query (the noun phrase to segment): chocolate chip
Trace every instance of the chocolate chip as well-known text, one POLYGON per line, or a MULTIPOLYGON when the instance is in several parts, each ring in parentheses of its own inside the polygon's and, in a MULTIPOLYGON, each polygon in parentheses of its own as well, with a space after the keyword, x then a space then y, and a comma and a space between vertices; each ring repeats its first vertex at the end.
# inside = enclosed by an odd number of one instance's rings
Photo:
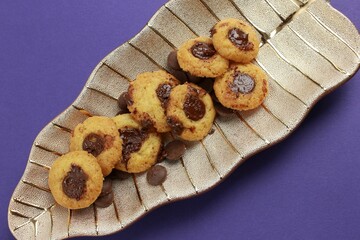
POLYGON ((105 208, 109 206, 113 203, 114 197, 114 195, 112 191, 108 194, 103 196, 98 197, 96 201, 94 202, 95 206, 102 208, 105 208))
POLYGON ((125 93, 122 93, 118 99, 118 105, 120 109, 120 110, 124 110, 126 109, 127 111, 127 104, 129 97, 127 92, 123 92, 125 93))
POLYGON ((109 194, 112 190, 112 180, 108 178, 106 178, 103 183, 103 186, 101 191, 100 196, 103 196, 109 194))
POLYGON ((216 54, 216 51, 213 45, 203 42, 198 42, 194 44, 191 49, 192 55, 197 58, 204 60, 209 59, 216 54))
POLYGON ((210 37, 213 37, 214 33, 215 35, 217 31, 216 30, 216 29, 214 25, 210 30, 210 37))
POLYGON ((187 73, 183 71, 179 70, 172 70, 170 73, 174 76, 182 83, 184 83, 188 81, 187 73))
POLYGON ((130 111, 126 108, 127 109, 123 109, 119 110, 119 112, 115 115, 120 115, 128 113, 130 113, 130 111))
POLYGON ((213 102, 219 102, 219 101, 214 91, 210 93, 211 99, 212 97, 213 102))
POLYGON ((234 112, 235 111, 229 108, 224 107, 221 103, 217 102, 214 102, 215 111, 216 111, 218 115, 223 116, 229 116, 233 114, 234 112))
POLYGON ((208 135, 213 135, 211 134, 215 133, 215 129, 212 128, 209 132, 208 135))
POLYGON ((230 88, 232 92, 236 93, 238 95, 239 93, 243 94, 247 94, 252 92, 254 90, 255 86, 255 82, 253 78, 247 74, 243 74, 243 73, 236 71, 233 76, 234 78, 233 83, 230 84, 230 88))
POLYGON ((147 175, 147 181, 150 185, 155 186, 157 186, 163 183, 165 180, 167 176, 167 172, 166 168, 160 165, 156 165, 154 166, 148 170, 147 175))
POLYGON ((248 42, 248 34, 237 28, 232 28, 234 29, 229 30, 228 37, 231 42, 238 48, 242 50, 247 51, 252 50, 254 46, 251 42, 248 42))
POLYGON ((186 148, 185 144, 182 141, 178 140, 174 140, 176 141, 169 142, 165 147, 166 158, 171 161, 175 161, 178 160, 184 155, 186 148))
POLYGON ((63 180, 62 184, 62 188, 65 195, 71 198, 78 200, 80 200, 82 196, 86 191, 86 182, 88 178, 88 176, 82 169, 82 168, 72 163, 70 171, 67 174, 63 180))
POLYGON ((203 80, 197 84, 199 86, 205 90, 209 93, 211 93, 213 91, 214 79, 210 78, 203 78, 205 79, 201 79, 203 80))
POLYGON ((173 51, 168 55, 167 62, 168 67, 174 70, 181 70, 181 68, 178 62, 177 55, 177 51, 175 50, 173 51))
POLYGON ((131 178, 131 174, 126 172, 121 171, 116 169, 113 169, 111 173, 107 177, 107 178, 114 179, 125 180, 129 178, 130 176, 131 178))
POLYGON ((167 154, 166 153, 165 148, 164 150, 164 146, 162 143, 158 154, 157 161, 159 163, 165 160, 167 154))
POLYGON ((202 78, 195 76, 191 75, 190 73, 186 73, 187 77, 187 81, 193 83, 197 83, 201 81, 202 79, 202 78))
POLYGON ((101 154, 101 153, 104 149, 105 145, 105 141, 104 138, 99 135, 94 133, 90 133, 90 134, 86 136, 83 142, 82 148, 89 153, 96 157, 101 154))

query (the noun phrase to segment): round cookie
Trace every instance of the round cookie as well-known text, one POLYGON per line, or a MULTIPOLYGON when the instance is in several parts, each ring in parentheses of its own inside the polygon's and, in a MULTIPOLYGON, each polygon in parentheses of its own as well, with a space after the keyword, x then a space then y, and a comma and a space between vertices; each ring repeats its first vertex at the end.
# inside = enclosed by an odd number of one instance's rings
POLYGON ((66 208, 75 209, 85 208, 91 205, 97 199, 101 192, 103 184, 103 177, 101 169, 95 157, 85 151, 73 151, 75 152, 70 152, 56 159, 51 168, 49 174, 48 183, 52 194, 57 203, 66 208))
POLYGON ((162 144, 160 135, 155 132, 151 132, 141 129, 141 125, 136 122, 131 116, 130 114, 122 114, 124 115, 119 115, 113 118, 116 124, 123 142, 122 160, 118 162, 115 168, 119 170, 131 173, 136 173, 143 172, 147 170, 153 166, 157 161, 159 153, 160 153, 162 144))
POLYGON ((222 105, 228 108, 236 110, 248 110, 253 109, 259 106, 264 100, 268 92, 268 84, 267 75, 263 72, 261 68, 253 64, 249 63, 244 65, 240 64, 232 64, 227 72, 222 76, 215 79, 214 88, 216 96, 222 105))
POLYGON ((168 99, 172 88, 179 84, 179 81, 172 75, 162 70, 139 74, 135 80, 131 82, 128 91, 129 100, 128 103, 128 108, 134 119, 147 129, 155 128, 159 133, 168 132, 171 130, 166 121, 165 110, 168 99))
POLYGON ((82 123, 76 126, 72 134, 70 141, 70 151, 75 151, 84 150, 90 153, 95 156, 102 170, 103 175, 106 176, 111 173, 112 170, 120 159, 122 150, 122 141, 120 138, 115 122, 111 118, 100 116, 95 116, 87 119, 82 123))
POLYGON ((199 77, 207 77, 212 78, 217 77, 223 74, 227 69, 229 65, 229 61, 218 54, 214 48, 213 43, 211 39, 206 37, 200 37, 193 39, 189 40, 180 46, 177 55, 178 62, 181 68, 185 71, 190 73, 191 75, 199 77))
POLYGON ((249 25, 245 22, 237 19, 233 19, 229 18, 231 19, 226 19, 219 22, 211 29, 211 33, 213 41, 213 45, 220 55, 227 59, 240 63, 249 63, 257 56, 259 49, 260 42, 256 33, 254 29, 249 25))
POLYGON ((186 83, 176 87, 172 90, 167 108, 167 119, 168 123, 172 128, 173 132, 177 134, 181 138, 185 140, 192 141, 201 140, 208 134, 212 127, 215 116, 215 111, 211 97, 205 90, 192 83, 186 83))

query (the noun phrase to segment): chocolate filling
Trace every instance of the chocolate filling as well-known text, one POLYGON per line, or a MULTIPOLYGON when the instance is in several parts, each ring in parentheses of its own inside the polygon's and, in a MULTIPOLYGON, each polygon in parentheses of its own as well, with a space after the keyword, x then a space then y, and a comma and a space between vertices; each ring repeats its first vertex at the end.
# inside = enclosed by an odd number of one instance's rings
POLYGON ((62 184, 62 188, 65 195, 71 198, 78 200, 80 200, 83 195, 86 191, 86 182, 88 178, 88 176, 82 169, 82 168, 72 163, 70 171, 67 174, 63 180, 62 184))
POLYGON ((157 96, 161 103, 161 106, 165 109, 168 102, 170 96, 171 90, 172 89, 171 85, 167 84, 160 84, 156 90, 156 92, 157 96))
POLYGON ((167 120, 168 125, 172 128, 172 130, 175 134, 179 135, 184 131, 184 127, 181 121, 174 117, 168 117, 167 120))
POLYGON ((210 58, 216 54, 216 52, 213 45, 211 44, 206 43, 202 42, 198 42, 192 46, 191 51, 194 57, 205 60, 210 58))
POLYGON ((147 118, 140 121, 140 122, 144 130, 153 130, 154 126, 154 122, 151 119, 147 118))
POLYGON ((247 74, 243 74, 243 73, 236 71, 233 76, 234 78, 233 83, 230 84, 230 87, 231 91, 237 94, 238 97, 239 93, 244 94, 248 94, 252 92, 254 90, 255 86, 255 82, 253 78, 247 74))
POLYGON ((127 164, 130 157, 131 153, 139 151, 144 141, 148 136, 147 132, 142 130, 129 128, 130 129, 127 129, 119 130, 120 136, 123 141, 122 147, 123 145, 122 156, 122 162, 126 164, 126 168, 127 168, 127 164))
POLYGON ((203 118, 206 112, 205 105, 201 99, 199 97, 199 92, 195 89, 192 88, 188 93, 185 98, 185 103, 184 101, 183 107, 185 114, 188 118, 192 120, 197 121, 203 118))
POLYGON ((249 51, 253 49, 254 46, 253 43, 249 42, 248 39, 248 34, 244 32, 237 28, 232 28, 234 29, 229 30, 228 37, 231 42, 238 48, 245 51, 249 51))
POLYGON ((89 133, 91 134, 87 135, 83 142, 83 147, 82 145, 83 150, 84 150, 96 157, 101 154, 105 147, 105 142, 104 138, 99 135, 94 133, 89 133))

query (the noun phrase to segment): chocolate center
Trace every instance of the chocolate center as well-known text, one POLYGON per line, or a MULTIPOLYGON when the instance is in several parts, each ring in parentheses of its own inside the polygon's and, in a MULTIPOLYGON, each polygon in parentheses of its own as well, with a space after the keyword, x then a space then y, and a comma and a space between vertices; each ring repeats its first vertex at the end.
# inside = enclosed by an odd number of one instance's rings
POLYGON ((83 143, 83 150, 84 150, 96 157, 101 154, 101 153, 104 149, 105 145, 105 141, 104 138, 99 135, 94 133, 90 133, 84 140, 83 143))
POLYGON ((67 174, 63 180, 62 185, 63 192, 70 198, 73 198, 77 200, 80 200, 83 194, 85 193, 86 189, 86 182, 88 178, 87 174, 83 172, 82 168, 76 165, 72 164, 70 170, 67 174))
POLYGON ((165 108, 169 99, 169 98, 171 91, 172 88, 171 85, 167 84, 160 84, 156 90, 156 92, 157 96, 160 101, 163 108, 165 108))
POLYGON ((233 83, 230 84, 230 88, 232 92, 236 93, 238 95, 239 93, 243 94, 247 94, 252 92, 253 91, 255 87, 255 83, 254 79, 250 76, 249 75, 238 72, 235 72, 234 77, 233 83))
POLYGON ((167 120, 168 125, 170 126, 172 130, 175 134, 179 135, 183 132, 184 128, 183 124, 182 123, 178 118, 174 117, 168 117, 167 120))
POLYGON ((123 141, 122 147, 123 145, 122 155, 123 157, 122 162, 124 162, 127 166, 127 163, 130 158, 131 153, 139 151, 144 141, 148 136, 147 132, 138 129, 134 129, 130 128, 131 129, 127 129, 119 130, 120 136, 123 141))
POLYGON ((194 56, 200 59, 208 59, 215 55, 216 53, 216 52, 213 45, 211 44, 206 43, 202 42, 198 42, 192 46, 191 51, 193 55, 194 56))
POLYGON ((183 108, 185 113, 187 117, 188 118, 195 121, 202 119, 205 114, 205 105, 201 99, 199 97, 199 92, 195 89, 190 89, 190 92, 186 95, 184 105, 183 103, 183 108))
POLYGON ((253 49, 254 45, 250 42, 248 40, 248 34, 247 34, 239 29, 238 28, 234 28, 229 31, 228 36, 229 40, 238 48, 242 50, 248 51, 253 49))

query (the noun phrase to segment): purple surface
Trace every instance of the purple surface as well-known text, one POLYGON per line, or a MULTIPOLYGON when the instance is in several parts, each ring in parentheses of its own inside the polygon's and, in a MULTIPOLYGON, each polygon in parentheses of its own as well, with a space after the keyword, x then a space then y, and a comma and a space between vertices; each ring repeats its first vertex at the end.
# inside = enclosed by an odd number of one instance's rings
MULTIPOLYGON (((358 74, 345 85, 320 101, 295 133, 283 142, 251 158, 215 189, 198 197, 171 204, 157 209, 124 231, 102 239, 179 239, 360 239, 360 123, 360 75, 358 74)), ((0 155, 0 231, 1 239, 12 239, 7 222, 7 208, 12 193, 24 170, 31 146, 36 136, 45 125, 70 105, 80 92, 92 70, 104 56, 140 31, 147 21, 166 0, 119 0, 97 1, 93 0, 63 1, 25 1, 1 0, 0 5, 0 137, 1 148, 0 155)), ((333 5, 351 19, 359 30, 360 24, 360 0, 332 0, 333 5)))

